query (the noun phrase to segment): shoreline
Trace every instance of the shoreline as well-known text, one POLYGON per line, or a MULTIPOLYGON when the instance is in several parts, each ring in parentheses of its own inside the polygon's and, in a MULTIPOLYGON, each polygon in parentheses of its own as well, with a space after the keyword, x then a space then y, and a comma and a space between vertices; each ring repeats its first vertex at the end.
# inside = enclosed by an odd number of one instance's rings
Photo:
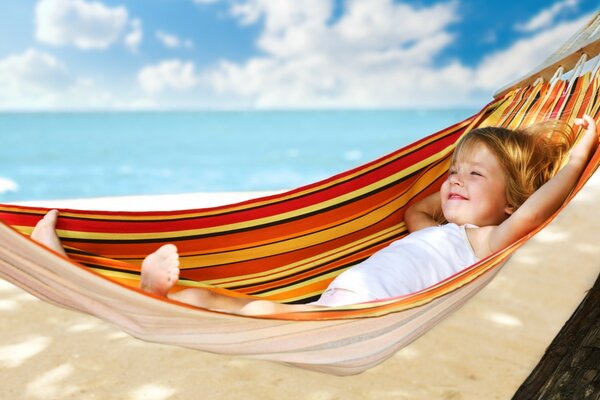
MULTIPOLYGON (((356 399, 450 399, 454 400, 509 399, 536 365, 546 348, 592 286, 600 270, 600 246, 597 241, 600 224, 600 208, 596 205, 600 194, 600 173, 596 173, 566 209, 547 227, 514 254, 494 280, 464 306, 420 338, 380 365, 358 376, 341 378, 293 368, 270 362, 218 355, 143 342, 128 336, 101 320, 46 304, 4 281, 0 281, 0 384, 7 397, 29 399, 195 399, 203 397, 223 399, 295 399, 299 397, 311 400, 356 399)), ((235 195, 213 194, 182 195, 194 207, 204 207, 248 199, 256 192, 235 195)), ((133 196, 129 198, 132 205, 157 207, 159 200, 173 207, 167 196, 133 196), (140 201, 152 197, 158 202, 154 206, 140 201)), ((67 207, 85 206, 106 209, 112 205, 106 198, 73 200, 67 207)), ((54 207, 56 201, 26 203, 54 207)), ((60 200, 60 205, 66 207, 68 202, 60 200)))

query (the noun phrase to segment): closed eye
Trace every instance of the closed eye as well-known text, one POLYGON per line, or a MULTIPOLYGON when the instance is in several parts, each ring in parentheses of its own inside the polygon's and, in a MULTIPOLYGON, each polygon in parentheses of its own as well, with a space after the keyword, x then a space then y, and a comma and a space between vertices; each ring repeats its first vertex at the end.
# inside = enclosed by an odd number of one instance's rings
POLYGON ((476 171, 471 171, 471 175, 479 176, 483 177, 484 176, 480 173, 476 171))

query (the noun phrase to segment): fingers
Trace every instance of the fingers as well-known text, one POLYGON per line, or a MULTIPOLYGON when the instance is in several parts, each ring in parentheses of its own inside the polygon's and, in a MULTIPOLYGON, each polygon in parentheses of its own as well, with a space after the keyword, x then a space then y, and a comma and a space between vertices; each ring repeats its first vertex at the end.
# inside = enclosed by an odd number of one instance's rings
POLYGON ((583 127, 585 129, 587 129, 588 126, 590 121, 588 120, 589 116, 587 115, 585 115, 580 118, 576 118, 574 121, 574 123, 575 125, 583 127))
POLYGON ((595 120, 590 116, 586 114, 584 114, 581 118, 577 118, 574 120, 575 124, 580 125, 582 125, 595 124, 595 120))
POLYGON ((586 129, 595 132, 596 130, 596 125, 595 121, 592 117, 588 115, 584 115, 583 118, 587 123, 586 129))
POLYGON ((574 124, 581 127, 587 131, 596 132, 596 124, 594 119, 590 116, 586 114, 581 118, 578 118, 574 120, 574 124))

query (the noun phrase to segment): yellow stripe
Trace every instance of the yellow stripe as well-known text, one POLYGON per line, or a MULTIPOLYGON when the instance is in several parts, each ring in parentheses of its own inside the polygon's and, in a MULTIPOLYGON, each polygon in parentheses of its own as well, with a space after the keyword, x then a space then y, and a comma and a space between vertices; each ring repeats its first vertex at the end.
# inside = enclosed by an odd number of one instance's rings
MULTIPOLYGON (((341 247, 315 256, 301 261, 267 271, 253 274, 244 275, 240 275, 233 278, 225 278, 205 281, 203 285, 205 284, 222 287, 241 286, 259 284, 266 280, 284 278, 309 270, 315 266, 326 264, 336 258, 346 255, 359 249, 368 248, 374 243, 393 237, 406 230, 404 221, 396 226, 383 230, 380 232, 341 247)), ((399 197, 393 205, 386 208, 394 210, 404 207, 412 198, 411 193, 417 193, 423 190, 428 186, 429 182, 437 180, 440 176, 444 174, 447 168, 445 164, 441 164, 435 168, 432 168, 413 186, 411 191, 399 197)), ((185 265, 191 265, 195 268, 198 268, 200 264, 199 257, 186 257, 182 262, 182 269, 186 269, 185 265)), ((246 253, 248 253, 252 256, 256 255, 253 249, 246 249, 246 253)), ((269 248, 263 251, 270 255, 275 254, 271 248, 269 248)), ((302 242, 299 248, 303 248, 307 245, 302 242)), ((316 239, 315 243, 321 243, 320 239, 316 239)), ((344 229, 341 231, 346 233, 349 231, 344 229)), ((231 260, 228 253, 227 261, 231 260)), ((123 260, 131 262, 133 260, 123 260)))
POLYGON ((63 239, 112 240, 159 240, 180 238, 190 236, 223 233, 243 229, 254 228, 254 227, 317 212, 321 210, 338 204, 343 202, 350 201, 367 193, 381 188, 417 171, 423 167, 446 157, 453 149, 447 148, 399 172, 372 184, 330 200, 292 211, 244 222, 230 224, 226 224, 214 227, 188 230, 172 231, 149 233, 124 233, 112 232, 108 233, 90 232, 86 232, 71 230, 57 230, 59 236, 63 239))
MULTIPOLYGON (((233 278, 228 278, 208 281, 206 282, 218 286, 248 285, 260 283, 266 278, 280 278, 306 271, 305 263, 314 263, 318 258, 320 261, 317 265, 323 264, 323 256, 328 261, 341 254, 346 255, 351 250, 366 248, 372 243, 394 236, 406 230, 404 220, 399 225, 389 228, 360 240, 340 247, 333 250, 302 261, 264 272, 254 274, 240 275, 233 278), (230 285, 227 285, 234 280, 236 281, 230 285)), ((431 182, 436 180, 447 171, 447 166, 443 164, 433 168, 425 175, 413 186, 411 191, 400 197, 403 202, 399 207, 404 207, 413 197, 408 193, 418 193, 425 189, 431 182)))
MULTIPOLYGON (((261 258, 298 250, 323 243, 332 239, 358 231, 365 227, 382 220, 393 214, 410 200, 409 194, 404 194, 384 206, 369 213, 352 220, 336 225, 324 230, 315 232, 298 238, 286 240, 282 242, 266 244, 265 245, 220 253, 192 256, 187 256, 185 261, 197 266, 214 265, 222 264, 225 259, 227 263, 234 263, 261 258)), ((443 172, 441 167, 430 169, 426 176, 439 176, 443 172)), ((424 178, 424 181, 431 182, 430 178, 424 178)))
POLYGON ((282 278, 287 278, 310 270, 318 266, 327 264, 335 259, 342 257, 355 252, 370 248, 374 244, 383 240, 387 240, 407 230, 404 223, 395 227, 390 228, 340 247, 287 265, 262 272, 252 274, 240 275, 230 278, 226 278, 204 281, 208 284, 221 287, 227 287, 253 285, 260 284, 265 281, 282 278))

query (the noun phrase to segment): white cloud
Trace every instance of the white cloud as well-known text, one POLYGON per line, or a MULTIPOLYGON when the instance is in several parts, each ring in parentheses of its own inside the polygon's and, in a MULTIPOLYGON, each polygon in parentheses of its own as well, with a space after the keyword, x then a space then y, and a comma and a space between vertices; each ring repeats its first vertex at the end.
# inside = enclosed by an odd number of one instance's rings
POLYGON ((117 95, 110 89, 100 85, 91 78, 78 78, 67 88, 61 101, 58 106, 66 105, 71 109, 103 109, 126 108, 127 104, 126 92, 122 92, 117 95))
POLYGON ((124 38, 124 42, 126 45, 132 52, 137 53, 138 49, 143 37, 143 34, 141 26, 141 22, 139 19, 135 19, 130 22, 131 30, 124 38))
POLYGON ((488 55, 478 66, 467 66, 456 60, 440 65, 436 58, 456 40, 451 33, 451 24, 460 19, 458 3, 452 1, 428 6, 415 6, 390 0, 349 0, 340 16, 333 20, 333 1, 318 0, 298 2, 293 0, 248 0, 233 4, 229 12, 243 24, 265 23, 256 45, 265 53, 240 64, 224 60, 202 75, 202 83, 219 95, 237 98, 240 103, 262 108, 375 107, 428 107, 476 105, 488 100, 494 90, 528 72, 544 60, 556 46, 574 33, 589 16, 567 23, 557 24, 528 38, 518 41, 508 48, 488 55))
POLYGON ((22 53, 12 55, 0 60, 0 109, 24 110, 51 109, 64 109, 117 108, 123 105, 121 101, 117 99, 109 89, 100 86, 90 78, 83 78, 73 77, 63 62, 50 54, 34 49, 29 49, 22 53))
MULTIPOLYGON (((457 58, 440 64, 440 54, 448 50, 456 39, 452 34, 452 24, 460 19, 459 3, 453 1, 427 6, 419 6, 387 0, 348 0, 341 12, 334 15, 333 0, 236 0, 229 3, 229 12, 242 24, 262 24, 256 43, 262 53, 242 62, 223 60, 200 72, 192 61, 176 59, 159 60, 139 69, 132 87, 118 87, 70 72, 65 64, 53 55, 33 49, 0 60, 0 108, 161 108, 206 106, 221 108, 251 107, 262 108, 426 107, 477 106, 488 100, 494 90, 524 74, 544 60, 555 47, 575 32, 590 16, 530 32, 507 48, 487 55, 477 66, 467 66, 457 58)), ((37 5, 60 4, 53 20, 48 10, 37 14, 46 17, 46 40, 53 36, 59 44, 80 46, 121 43, 136 52, 142 40, 142 21, 128 18, 125 8, 112 8, 81 0, 42 0, 37 5), (87 33, 81 26, 84 14, 78 7, 92 7, 112 11, 124 10, 124 22, 113 36, 87 33), (50 35, 50 22, 76 21, 67 27, 57 28, 55 36, 50 35), (67 18, 66 8, 75 15, 67 18)), ((155 36, 167 46, 186 47, 186 40, 167 32, 158 31, 155 36)))
POLYGON ((29 49, 22 54, 12 55, 0 61, 0 77, 4 80, 13 80, 17 81, 21 80, 40 81, 50 82, 54 81, 58 78, 62 81, 62 77, 66 76, 66 68, 63 63, 51 55, 39 51, 34 49, 29 49))
POLYGON ((396 4, 388 0, 373 0, 369 2, 354 0, 348 3, 348 11, 336 26, 335 29, 344 42, 351 43, 353 47, 372 50, 408 46, 411 42, 425 40, 442 32, 452 23, 459 20, 456 3, 450 2, 437 4, 428 8, 411 6, 407 4, 396 4))
POLYGON ((193 42, 189 39, 182 40, 177 36, 173 34, 168 33, 161 31, 157 31, 156 34, 157 39, 165 46, 171 48, 176 48, 183 47, 188 49, 193 47, 193 42))
POLYGON ((61 89, 67 85, 70 81, 65 65, 53 56, 34 49, 28 49, 24 53, 12 55, 0 60, 0 106, 19 107, 33 102, 39 105, 50 104, 58 98, 61 89))
MULTIPOLYGON (((462 96, 451 92, 454 78, 450 77, 448 85, 440 85, 437 76, 453 71, 462 77, 469 72, 467 68, 455 64, 436 70, 435 58, 454 40, 447 28, 459 19, 456 2, 441 3, 430 7, 420 7, 394 3, 390 0, 349 1, 339 19, 332 24, 333 2, 320 0, 298 2, 291 0, 273 2, 266 0, 250 0, 232 5, 231 12, 243 24, 254 23, 260 19, 264 20, 264 29, 256 44, 267 54, 242 64, 223 61, 213 70, 203 75, 203 82, 220 94, 236 94, 251 101, 258 107, 381 107, 427 105, 443 101, 444 97, 455 100, 462 96)), ((463 91, 457 83, 456 88, 463 91)))
MULTIPOLYGON (((128 25, 128 13, 126 7, 109 7, 99 2, 87 2, 83 0, 41 0, 36 7, 36 38, 41 42, 57 46, 72 45, 82 49, 105 49, 120 39, 128 25)), ((132 37, 131 41, 135 42, 136 38, 132 37)))
POLYGON ((541 11, 528 21, 524 23, 518 24, 514 27, 518 30, 524 32, 533 32, 551 26, 554 20, 563 10, 571 8, 576 8, 580 0, 562 0, 555 3, 551 6, 541 11))
POLYGON ((333 4, 331 0, 307 0, 300 2, 292 0, 283 0, 275 2, 267 0, 249 0, 242 3, 235 3, 231 8, 231 14, 239 19, 245 25, 257 22, 260 17, 265 17, 264 30, 258 41, 259 47, 274 56, 281 57, 291 56, 296 57, 306 53, 351 52, 374 51, 409 46, 413 41, 435 35, 451 23, 457 21, 456 3, 452 2, 443 3, 427 8, 394 3, 390 0, 372 0, 368 2, 360 0, 351 0, 346 3, 346 13, 333 25, 328 24, 333 12, 333 4))
POLYGON ((144 92, 151 94, 156 94, 167 90, 180 91, 186 91, 192 89, 198 85, 198 78, 195 72, 195 67, 193 62, 184 62, 180 60, 166 60, 161 62, 157 65, 147 66, 140 70, 137 77, 140 86, 144 92))
POLYGON ((572 36, 591 16, 587 15, 574 21, 559 24, 550 29, 545 30, 532 37, 515 42, 510 48, 488 55, 480 64, 475 72, 475 78, 473 82, 477 87, 488 90, 498 89, 532 70, 539 65, 568 38, 572 36))

